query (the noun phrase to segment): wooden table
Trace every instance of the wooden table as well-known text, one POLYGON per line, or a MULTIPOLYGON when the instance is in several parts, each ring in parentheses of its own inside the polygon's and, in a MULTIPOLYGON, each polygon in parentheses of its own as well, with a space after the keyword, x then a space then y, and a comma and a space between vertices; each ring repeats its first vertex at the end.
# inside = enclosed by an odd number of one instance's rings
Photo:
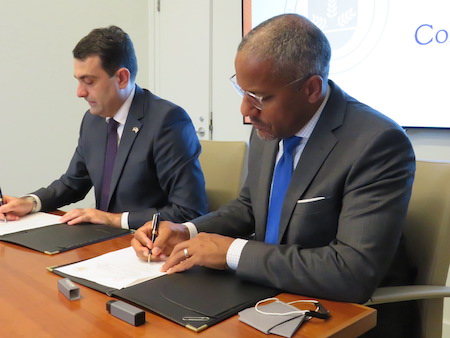
MULTIPOLYGON (((227 337, 267 337, 266 335, 239 321, 238 316, 234 316, 199 333, 194 332, 150 312, 146 312, 146 323, 139 327, 135 327, 109 314, 106 310, 106 301, 113 299, 106 295, 80 285, 81 300, 70 301, 58 291, 57 282, 61 277, 47 271, 46 267, 65 264, 94 257, 104 253, 129 246, 132 235, 122 237, 91 245, 51 256, 12 244, 0 242, 0 337, 96 337, 196 337, 201 338, 212 337, 216 338, 227 337)), ((356 337, 376 325, 376 310, 361 305, 321 300, 324 305, 331 313, 331 318, 327 320, 313 319, 302 325, 295 337, 356 337)), ((285 301, 296 300, 304 297, 291 294, 283 294, 278 297, 285 301)))

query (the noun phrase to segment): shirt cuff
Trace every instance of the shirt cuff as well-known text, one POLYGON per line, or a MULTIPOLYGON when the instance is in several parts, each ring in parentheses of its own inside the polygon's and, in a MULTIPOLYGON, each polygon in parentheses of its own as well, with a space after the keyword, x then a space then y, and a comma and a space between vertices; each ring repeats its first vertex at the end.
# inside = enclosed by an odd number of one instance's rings
POLYGON ((128 219, 129 213, 130 212, 123 212, 121 216, 121 228, 125 229, 129 229, 128 219))
POLYGON ((21 196, 21 198, 30 197, 31 197, 35 200, 36 204, 35 205, 31 211, 30 213, 34 213, 39 212, 42 208, 42 204, 40 199, 37 195, 33 194, 26 194, 28 195, 21 196))
POLYGON ((233 270, 237 270, 238 265, 242 251, 245 245, 247 244, 248 240, 237 238, 232 243, 227 251, 226 262, 229 268, 233 270))
POLYGON ((190 240, 198 234, 198 231, 196 227, 193 223, 189 222, 186 222, 182 224, 185 225, 188 229, 190 236, 190 240))

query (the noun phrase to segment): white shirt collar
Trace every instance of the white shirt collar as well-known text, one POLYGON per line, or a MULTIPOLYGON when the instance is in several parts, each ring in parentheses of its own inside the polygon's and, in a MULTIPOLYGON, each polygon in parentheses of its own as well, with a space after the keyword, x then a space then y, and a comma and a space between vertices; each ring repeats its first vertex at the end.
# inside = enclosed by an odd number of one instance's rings
POLYGON ((326 104, 329 98, 330 94, 330 87, 328 84, 326 95, 322 103, 316 112, 313 116, 303 128, 295 134, 296 136, 301 137, 306 140, 310 137, 317 123, 326 104))
MULTIPOLYGON (((114 120, 116 120, 120 125, 124 125, 126 121, 131 105, 132 102, 134 97, 136 85, 135 87, 134 85, 132 91, 126 100, 114 116, 114 120)), ((107 122, 111 118, 106 118, 107 122)))
MULTIPOLYGON (((294 168, 296 167, 299 161, 301 155, 316 125, 327 102, 329 98, 331 90, 328 84, 326 95, 324 100, 316 112, 307 124, 298 132, 295 135, 302 138, 301 142, 299 144, 294 151, 294 168)), ((280 139, 279 146, 279 150, 276 161, 279 160, 283 152, 283 143, 280 139)))

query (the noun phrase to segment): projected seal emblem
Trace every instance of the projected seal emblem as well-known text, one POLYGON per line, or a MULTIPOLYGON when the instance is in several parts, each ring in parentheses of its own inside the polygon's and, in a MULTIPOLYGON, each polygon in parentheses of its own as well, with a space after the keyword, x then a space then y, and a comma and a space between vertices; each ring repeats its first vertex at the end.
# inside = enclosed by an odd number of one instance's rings
POLYGON ((384 30, 388 16, 389 0, 335 0, 319 1, 315 0, 303 1, 292 1, 286 0, 285 12, 295 12, 308 17, 312 21, 325 33, 330 42, 332 49, 331 73, 336 74, 344 72, 352 68, 365 59, 373 50, 379 41, 384 30))

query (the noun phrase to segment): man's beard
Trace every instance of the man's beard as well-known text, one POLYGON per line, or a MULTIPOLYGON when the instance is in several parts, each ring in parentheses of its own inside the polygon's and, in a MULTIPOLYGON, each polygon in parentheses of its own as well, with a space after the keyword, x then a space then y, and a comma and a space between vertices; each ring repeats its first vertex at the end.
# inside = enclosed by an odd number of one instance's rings
MULTIPOLYGON (((258 129, 256 128, 255 128, 257 135, 260 139, 267 141, 270 141, 276 138, 275 136, 270 133, 267 135, 262 135, 258 129)), ((261 121, 259 118, 255 117, 250 117, 250 120, 252 124, 255 124, 264 127, 269 127, 270 129, 270 125, 261 121)))

